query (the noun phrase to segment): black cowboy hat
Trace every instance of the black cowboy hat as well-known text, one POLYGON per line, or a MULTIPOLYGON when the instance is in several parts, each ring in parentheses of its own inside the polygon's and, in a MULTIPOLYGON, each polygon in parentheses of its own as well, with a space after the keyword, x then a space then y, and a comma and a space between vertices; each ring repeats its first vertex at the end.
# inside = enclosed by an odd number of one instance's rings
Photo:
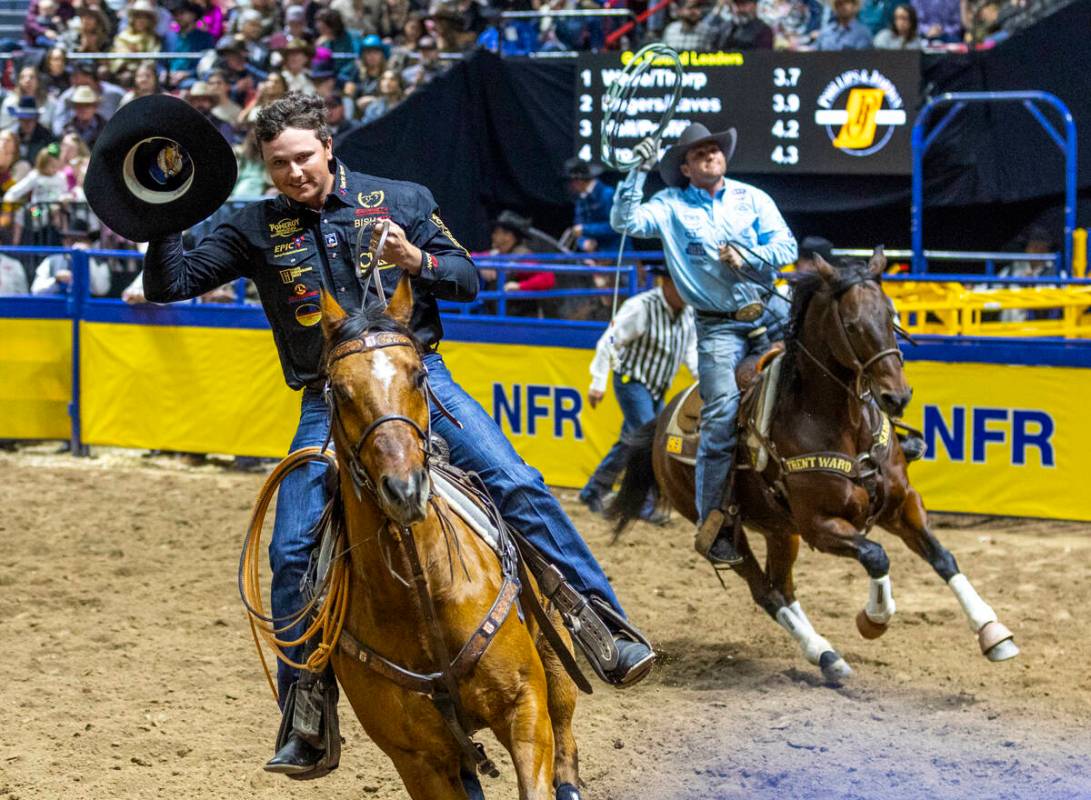
POLYGON ((736 145, 736 130, 732 128, 718 133, 712 133, 702 123, 692 123, 684 130, 679 139, 665 153, 659 166, 660 175, 668 186, 682 188, 688 184, 688 179, 681 173, 681 167, 684 163, 686 154, 692 147, 709 141, 716 142, 724 153, 726 162, 730 161, 736 145))
POLYGON ((599 165, 585 161, 577 156, 565 160, 563 167, 565 176, 568 179, 590 180, 599 177, 603 172, 603 168, 599 165))
POLYGON ((93 241, 98 238, 98 232, 91 229, 89 222, 83 218, 71 218, 65 228, 59 232, 61 236, 67 238, 85 238, 93 241))
POLYGON ((232 149, 222 135, 200 112, 181 99, 161 94, 139 98, 123 106, 112 118, 96 142, 86 174, 84 189, 90 207, 108 228, 133 241, 145 241, 183 230, 206 218, 226 200, 234 186, 237 175, 237 163, 232 149))
POLYGON ((833 244, 829 240, 818 236, 806 236, 799 242, 798 251, 799 258, 803 258, 814 259, 816 255, 822 257, 827 263, 836 264, 837 260, 832 254, 833 244))
POLYGON ((492 228, 500 227, 510 231, 521 237, 527 236, 532 225, 532 220, 509 210, 502 210, 493 221, 492 228))

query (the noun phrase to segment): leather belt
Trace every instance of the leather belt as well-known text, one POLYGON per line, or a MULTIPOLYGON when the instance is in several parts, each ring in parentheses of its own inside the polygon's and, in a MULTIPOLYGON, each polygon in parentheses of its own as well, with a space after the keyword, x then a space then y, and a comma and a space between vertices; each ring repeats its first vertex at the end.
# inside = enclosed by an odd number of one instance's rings
POLYGON ((764 310, 764 304, 758 301, 747 304, 734 311, 710 311, 700 310, 696 311, 696 316, 714 319, 723 319, 742 322, 752 322, 760 318, 764 310))

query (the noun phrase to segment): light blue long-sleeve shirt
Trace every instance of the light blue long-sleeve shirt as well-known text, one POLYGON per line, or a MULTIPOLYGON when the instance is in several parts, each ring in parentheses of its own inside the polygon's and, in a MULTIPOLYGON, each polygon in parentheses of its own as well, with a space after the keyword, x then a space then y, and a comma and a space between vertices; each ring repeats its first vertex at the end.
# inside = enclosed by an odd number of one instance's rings
POLYGON ((662 189, 646 202, 642 202, 646 173, 634 170, 617 188, 611 210, 611 224, 615 230, 636 238, 660 238, 667 266, 682 298, 698 311, 731 312, 762 298, 759 286, 719 258, 719 247, 729 242, 741 244, 763 260, 741 252, 750 267, 745 272, 758 273, 767 282, 772 282, 775 268, 793 263, 798 255, 796 241, 771 198, 759 189, 727 178, 723 187, 713 198, 707 191, 691 187, 662 189))

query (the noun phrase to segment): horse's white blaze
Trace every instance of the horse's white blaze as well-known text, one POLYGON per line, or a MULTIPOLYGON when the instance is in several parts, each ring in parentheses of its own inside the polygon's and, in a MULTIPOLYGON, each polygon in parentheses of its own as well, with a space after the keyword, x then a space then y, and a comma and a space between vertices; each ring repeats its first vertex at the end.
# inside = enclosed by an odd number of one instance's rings
POLYGON ((868 603, 865 607, 865 613, 870 620, 881 625, 886 625, 896 612, 896 605, 893 598, 890 576, 885 574, 882 578, 870 578, 868 603))
POLYGON ((381 350, 376 350, 372 362, 372 376, 378 383, 382 385, 386 393, 389 394, 392 381, 396 374, 396 368, 394 364, 387 353, 381 350))
POLYGON ((948 581, 948 585, 955 595, 968 619, 972 632, 976 633, 988 623, 999 621, 995 611, 981 598, 965 576, 960 573, 955 575, 948 581))
POLYGON ((814 665, 819 665, 822 653, 833 650, 832 645, 823 637, 817 634, 809 622, 795 614, 790 607, 783 607, 777 612, 776 621, 790 633, 800 646, 806 659, 814 665))

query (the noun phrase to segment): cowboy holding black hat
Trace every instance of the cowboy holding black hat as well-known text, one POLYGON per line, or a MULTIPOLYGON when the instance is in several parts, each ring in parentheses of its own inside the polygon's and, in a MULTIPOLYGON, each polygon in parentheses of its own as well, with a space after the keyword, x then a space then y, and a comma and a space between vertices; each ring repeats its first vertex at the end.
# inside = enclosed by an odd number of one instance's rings
MULTIPOLYGON (((560 572, 566 597, 581 596, 571 629, 602 678, 617 686, 628 686, 648 675, 656 654, 630 623, 602 568, 536 470, 527 465, 509 443, 495 420, 457 384, 437 348, 443 336, 438 301, 471 302, 479 291, 474 262, 449 231, 430 192, 424 186, 351 171, 333 153, 324 100, 290 92, 259 111, 254 129, 260 155, 279 195, 238 208, 189 251, 178 232, 210 214, 228 196, 237 172, 232 150, 206 119, 185 103, 166 94, 137 99, 120 110, 93 152, 86 179, 87 200, 104 224, 130 240, 150 240, 144 263, 144 292, 149 302, 166 303, 192 298, 244 276, 253 279, 273 333, 287 384, 302 392, 299 423, 292 449, 326 443, 331 423, 323 365, 322 290, 350 312, 383 303, 377 286, 361 279, 360 270, 377 261, 374 275, 386 297, 393 296, 403 276, 413 295, 412 333, 421 344, 430 388, 439 402, 431 408, 431 430, 449 441, 452 465, 477 473, 507 523, 522 532, 560 572), (375 254, 361 245, 369 231, 377 249, 375 254), (458 418, 459 425, 439 410, 442 405, 458 418), (380 225, 388 229, 385 239, 378 239, 380 225)), ((280 661, 277 678, 286 714, 267 770, 300 779, 319 777, 337 766, 341 738, 335 733, 336 697, 331 674, 300 671, 280 661)), ((270 604, 273 617, 281 619, 304 605, 303 578, 313 557, 316 525, 330 499, 324 465, 311 465, 288 475, 280 485, 270 553, 272 576, 270 604)), ((317 641, 290 647, 289 658, 304 663, 317 641)), ((301 636, 302 625, 282 633, 288 640, 301 636)))
POLYGON ((700 123, 692 123, 663 157, 658 170, 667 187, 642 203, 644 181, 658 157, 655 140, 645 138, 633 151, 642 162, 619 186, 610 215, 614 229, 637 238, 659 238, 662 242, 666 264, 682 298, 695 309, 703 410, 696 468, 696 502, 699 518, 696 548, 716 565, 732 566, 742 561, 734 546, 734 521, 725 511, 732 505, 727 491, 735 447, 739 392, 733 372, 738 361, 783 336, 789 304, 771 287, 776 270, 796 260, 797 243, 769 195, 751 186, 724 177, 736 143, 736 129, 713 133, 700 123))

